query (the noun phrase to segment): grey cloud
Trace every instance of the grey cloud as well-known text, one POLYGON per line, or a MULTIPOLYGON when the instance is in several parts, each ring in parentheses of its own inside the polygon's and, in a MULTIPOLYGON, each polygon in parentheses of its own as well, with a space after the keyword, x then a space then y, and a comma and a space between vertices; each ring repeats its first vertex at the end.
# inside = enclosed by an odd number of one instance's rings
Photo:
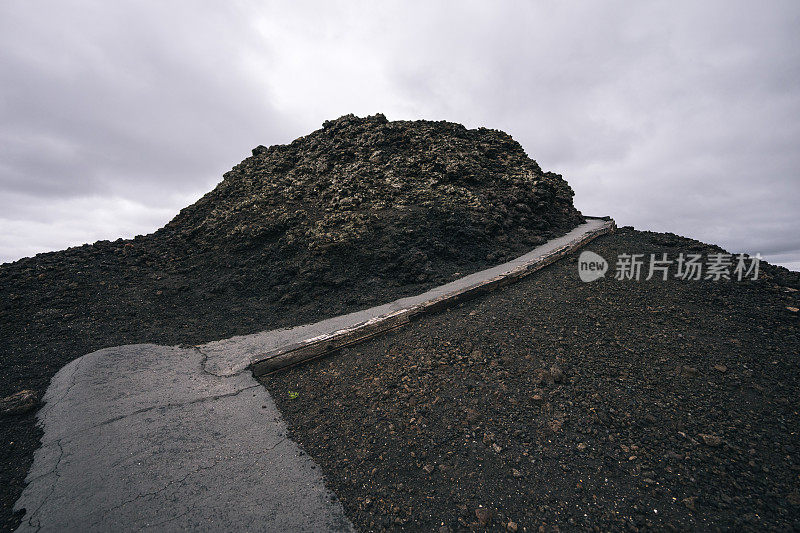
POLYGON ((183 199, 200 195, 256 144, 284 143, 341 114, 385 112, 390 119, 429 118, 502 129, 512 134, 544 169, 563 173, 576 191, 576 204, 588 214, 611 214, 623 225, 680 233, 739 251, 760 252, 790 265, 800 261, 796 215, 800 197, 800 122, 800 36, 800 6, 795 2, 670 2, 535 3, 509 2, 265 3, 244 1, 231 4, 183 3, 53 3, 44 8, 16 2, 0 5, 0 205, 0 225, 9 225, 15 235, 0 243, 2 259, 17 257, 26 238, 25 221, 36 222, 37 233, 52 232, 41 247, 58 246, 59 221, 36 212, 51 204, 60 221, 71 220, 69 238, 91 240, 102 232, 90 230, 92 223, 107 225, 106 231, 150 231, 183 199), (104 211, 83 218, 69 209, 88 198, 135 204, 122 227, 112 227, 104 211), (29 209, 12 204, 21 201, 38 207, 29 209))
POLYGON ((247 25, 233 13, 197 10, 192 3, 137 9, 134 4, 115 4, 114 8, 92 3, 56 3, 44 14, 33 5, 5 5, 2 32, 8 45, 0 57, 6 83, 2 84, 4 148, 0 152, 3 164, 0 184, 8 190, 60 197, 119 192, 144 198, 156 190, 176 191, 196 185, 197 178, 221 175, 221 161, 233 162, 245 156, 250 146, 264 142, 264 137, 279 138, 284 120, 269 107, 267 90, 247 79, 236 60, 242 48, 248 46, 247 25))

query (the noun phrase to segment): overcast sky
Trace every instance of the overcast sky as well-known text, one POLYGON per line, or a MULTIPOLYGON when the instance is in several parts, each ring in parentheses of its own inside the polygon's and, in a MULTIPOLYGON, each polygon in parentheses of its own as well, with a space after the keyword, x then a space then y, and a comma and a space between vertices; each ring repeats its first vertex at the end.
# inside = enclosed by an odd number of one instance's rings
POLYGON ((322 122, 351 112, 360 116, 382 112, 390 119, 434 119, 499 129, 509 132, 544 169, 562 173, 576 192, 575 205, 588 215, 612 215, 619 225, 677 233, 720 245, 732 252, 760 253, 771 261, 800 270, 800 2, 640 2, 430 2, 283 2, 113 1, 91 2, 4 0, 0 5, 0 262, 79 244, 152 232, 210 189, 256 145, 285 144, 320 127, 322 122))

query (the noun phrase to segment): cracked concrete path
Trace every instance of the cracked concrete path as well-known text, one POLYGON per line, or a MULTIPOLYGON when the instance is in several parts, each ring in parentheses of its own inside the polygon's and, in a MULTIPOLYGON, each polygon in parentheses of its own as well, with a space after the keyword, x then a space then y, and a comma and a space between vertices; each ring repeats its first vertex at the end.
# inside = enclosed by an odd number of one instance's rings
POLYGON ((255 381, 248 370, 221 377, 204 370, 206 356, 199 349, 145 345, 132 345, 101 350, 80 358, 65 366, 54 378, 45 396, 45 405, 38 415, 44 430, 42 446, 36 452, 27 487, 15 507, 27 509, 19 531, 243 530, 252 531, 352 531, 340 505, 324 487, 320 470, 286 434, 286 427, 268 392, 255 381))
POLYGON ((145 344, 109 348, 88 354, 64 366, 53 379, 44 397, 45 404, 37 416, 45 432, 15 510, 26 509, 19 531, 121 531, 142 530, 353 531, 336 498, 324 486, 321 471, 286 434, 287 429, 269 393, 255 381, 249 367, 263 353, 314 337, 325 336, 425 302, 441 299, 538 261, 613 226, 613 221, 592 220, 514 260, 465 277, 422 294, 308 325, 230 338, 197 347, 168 347, 145 344))

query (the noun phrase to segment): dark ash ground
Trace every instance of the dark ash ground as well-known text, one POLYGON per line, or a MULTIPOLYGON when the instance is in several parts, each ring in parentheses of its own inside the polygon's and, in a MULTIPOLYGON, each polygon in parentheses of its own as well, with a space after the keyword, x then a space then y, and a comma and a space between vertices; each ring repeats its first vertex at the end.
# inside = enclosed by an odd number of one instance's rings
MULTIPOLYGON (((100 348, 129 343, 194 344, 227 337, 305 323, 391 301, 424 290, 519 255, 550 238, 566 233, 584 220, 572 203, 572 190, 560 175, 543 171, 508 134, 492 129, 470 129, 449 122, 389 121, 382 115, 360 118, 350 115, 325 123, 322 128, 286 145, 259 148, 225 175, 219 185, 155 233, 130 240, 104 241, 0 265, 0 399, 28 388, 41 397, 53 375, 69 361, 100 348)), ((20 519, 11 515, 39 440, 33 412, 24 415, 0 416, 0 528, 13 529, 20 519)))
MULTIPOLYGON (((622 530, 800 530, 800 416, 798 412, 800 337, 798 314, 786 308, 800 306, 798 275, 771 268, 756 282, 668 281, 617 281, 610 278, 585 285, 577 277, 577 254, 507 288, 341 353, 263 379, 290 425, 292 435, 321 466, 353 522, 363 530, 456 531, 488 528, 493 531, 622 530)), ((673 235, 622 230, 586 246, 609 259, 620 253, 703 252, 720 251, 673 235)))
MULTIPOLYGON (((520 527, 677 527, 786 528, 797 526, 797 318, 785 306, 797 307, 798 275, 770 267, 761 282, 579 283, 572 258, 549 267, 526 282, 360 348, 266 380, 295 430, 295 436, 325 469, 355 523, 366 529, 471 528, 479 519, 498 529, 513 521, 520 527), (555 364, 566 374, 559 382, 550 371, 555 364), (301 394, 289 402, 288 390, 301 394)), ((191 344, 309 322, 394 300, 515 257, 584 221, 572 203, 572 190, 560 175, 543 171, 509 135, 499 131, 431 121, 389 121, 381 115, 360 118, 348 114, 287 145, 260 148, 226 174, 218 186, 155 233, 130 240, 105 241, 0 265, 0 399, 26 388, 43 395, 51 377, 67 362, 103 347, 132 343, 191 344)), ((0 417, 0 529, 14 529, 21 518, 11 514, 40 437, 33 412, 0 417)), ((627 231, 597 242, 600 253, 701 250, 704 246, 672 236, 627 231)))

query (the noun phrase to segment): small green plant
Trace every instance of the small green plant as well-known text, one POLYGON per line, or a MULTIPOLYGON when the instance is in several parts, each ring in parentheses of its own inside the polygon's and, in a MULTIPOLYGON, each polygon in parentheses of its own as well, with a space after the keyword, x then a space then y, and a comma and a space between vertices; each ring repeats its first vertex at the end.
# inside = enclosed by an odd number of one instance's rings
POLYGON ((298 398, 299 394, 299 393, 294 391, 290 391, 289 390, 288 395, 290 399, 294 399, 298 398))

